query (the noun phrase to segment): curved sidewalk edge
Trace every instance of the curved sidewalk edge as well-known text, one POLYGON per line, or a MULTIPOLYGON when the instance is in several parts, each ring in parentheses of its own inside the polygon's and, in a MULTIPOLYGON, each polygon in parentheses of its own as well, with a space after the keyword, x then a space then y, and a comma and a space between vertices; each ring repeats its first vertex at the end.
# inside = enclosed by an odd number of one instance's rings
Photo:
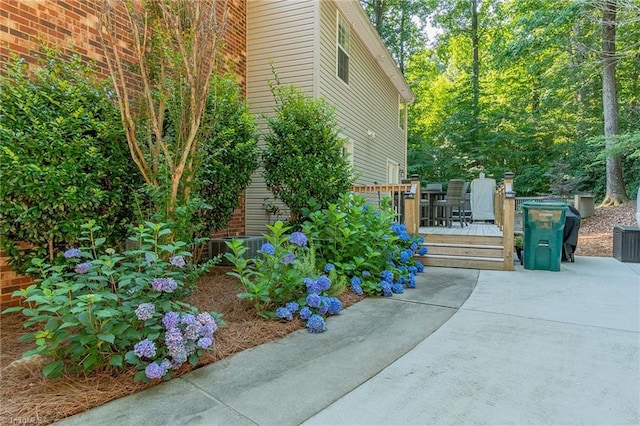
POLYGON ((327 332, 315 335, 301 329, 277 341, 258 346, 189 373, 181 377, 60 421, 57 425, 238 425, 297 425, 315 415, 375 376, 415 347, 451 318, 464 303, 475 287, 480 272, 474 270, 439 268, 429 268, 417 276, 417 287, 388 298, 367 298, 327 320, 327 332))

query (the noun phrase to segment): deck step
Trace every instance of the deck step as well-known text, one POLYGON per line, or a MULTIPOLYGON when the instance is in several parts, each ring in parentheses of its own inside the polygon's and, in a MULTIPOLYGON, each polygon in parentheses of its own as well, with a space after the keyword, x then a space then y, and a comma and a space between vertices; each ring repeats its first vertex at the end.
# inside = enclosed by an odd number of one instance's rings
POLYGON ((494 246, 484 245, 478 246, 474 245, 450 244, 427 244, 428 251, 428 255, 445 255, 462 257, 495 258, 503 259, 504 253, 502 246, 494 246))
POLYGON ((425 243, 428 247, 433 244, 452 244, 475 245, 496 245, 501 246, 503 240, 501 236, 490 236, 468 235, 455 235, 433 234, 426 235, 422 235, 425 240, 425 243))
POLYGON ((443 255, 427 254, 429 255, 415 257, 415 259, 421 262, 424 266, 439 267, 461 268, 487 270, 503 270, 504 266, 503 258, 480 257, 476 256, 457 256, 443 255))

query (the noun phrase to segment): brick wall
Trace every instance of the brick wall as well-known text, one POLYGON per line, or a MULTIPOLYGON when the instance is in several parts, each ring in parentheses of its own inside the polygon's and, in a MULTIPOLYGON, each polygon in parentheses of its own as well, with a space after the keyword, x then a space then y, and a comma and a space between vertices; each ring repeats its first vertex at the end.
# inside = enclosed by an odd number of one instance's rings
MULTIPOLYGON (((36 56, 42 49, 44 43, 62 50, 67 53, 77 53, 86 61, 92 60, 96 63, 99 73, 104 77, 108 77, 108 71, 101 45, 98 31, 99 13, 102 7, 102 0, 66 0, 62 1, 42 0, 0 0, 0 72, 2 72, 2 62, 13 54, 17 54, 33 67, 38 63, 36 56)), ((226 44, 223 54, 228 70, 237 74, 243 91, 246 95, 246 0, 229 0, 229 13, 225 40, 226 44)), ((7 306, 17 301, 10 296, 13 291, 27 285, 31 282, 28 278, 16 275, 7 264, 7 259, 0 251, 0 305, 7 306)), ((245 230, 244 209, 244 197, 241 198, 241 207, 234 212, 227 230, 221 231, 219 235, 243 235, 245 230)), ((129 48, 131 39, 123 15, 119 20, 118 36, 121 40, 122 54, 125 59, 132 57, 129 48)), ((130 81, 136 80, 131 76, 130 81)))

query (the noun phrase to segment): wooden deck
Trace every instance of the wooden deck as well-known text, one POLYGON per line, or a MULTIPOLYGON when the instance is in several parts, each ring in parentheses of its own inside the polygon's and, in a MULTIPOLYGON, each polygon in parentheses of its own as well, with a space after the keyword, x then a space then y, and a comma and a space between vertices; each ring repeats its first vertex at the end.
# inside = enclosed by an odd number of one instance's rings
POLYGON ((505 252, 503 244, 503 233, 496 225, 489 223, 474 223, 461 228, 459 223, 454 223, 453 227, 419 227, 419 233, 425 238, 425 244, 428 249, 427 256, 415 257, 426 266, 431 266, 494 270, 510 269, 505 267, 505 252))

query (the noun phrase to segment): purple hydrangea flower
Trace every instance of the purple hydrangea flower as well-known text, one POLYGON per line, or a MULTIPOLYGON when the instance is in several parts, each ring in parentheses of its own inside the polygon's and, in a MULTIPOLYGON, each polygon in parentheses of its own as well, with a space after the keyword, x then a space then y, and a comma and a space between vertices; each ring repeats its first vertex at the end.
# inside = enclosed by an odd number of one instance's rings
POLYGON ((200 348, 204 349, 208 348, 213 344, 213 340, 211 338, 207 337, 201 337, 197 342, 197 346, 200 348))
POLYGON ((391 284, 389 282, 385 281, 381 281, 379 284, 380 287, 383 293, 383 296, 387 297, 392 296, 391 284))
POLYGON ((270 243, 264 243, 261 247, 260 251, 261 251, 266 254, 273 255, 275 254, 275 247, 270 243))
POLYGON ((135 310, 136 317, 140 320, 143 321, 147 320, 152 318, 155 313, 155 306, 151 303, 142 303, 138 305, 138 306, 135 310))
POLYGON ((217 330, 218 326, 214 318, 207 312, 204 312, 197 315, 196 318, 204 327, 203 332, 205 335, 209 333, 212 334, 217 330))
POLYGON ((186 264, 185 260, 183 256, 171 256, 168 262, 175 266, 181 268, 183 268, 186 264))
POLYGON ((291 264, 295 262, 295 256, 292 252, 288 252, 281 260, 281 263, 286 265, 287 264, 291 264))
POLYGON ((78 274, 83 274, 87 273, 92 266, 93 266, 91 262, 86 262, 76 265, 75 270, 75 272, 78 274))
POLYGON ((306 301, 308 306, 316 308, 319 307, 319 306, 321 302, 321 298, 318 294, 312 293, 307 296, 306 301))
POLYGON ((156 354, 156 348, 154 343, 148 339, 144 339, 138 343, 134 346, 134 351, 135 355, 139 358, 153 358, 156 354))
POLYGON ((299 304, 295 302, 290 302, 285 305, 285 307, 286 309, 293 314, 293 313, 297 312, 299 308, 299 304))
POLYGON ((152 287, 155 291, 171 293, 177 288, 177 282, 172 278, 157 278, 152 281, 152 287))
POLYGON ((307 237, 301 232, 293 232, 290 237, 289 240, 290 243, 300 246, 305 246, 307 243, 307 237))
POLYGON ((327 263, 324 267, 324 271, 325 273, 329 273, 331 271, 336 269, 334 265, 330 263, 327 263))
POLYGON ((328 313, 331 315, 335 315, 339 313, 342 309, 343 307, 342 303, 339 298, 334 297, 330 297, 328 300, 328 313))
POLYGON ((176 328, 178 326, 179 320, 179 314, 175 312, 167 312, 164 316, 162 320, 163 324, 167 330, 176 328))
POLYGON ((196 318, 193 314, 187 313, 182 313, 181 316, 181 323, 186 325, 193 324, 196 322, 196 318))
POLYGON ((286 307, 280 307, 276 309, 275 313, 277 317, 290 321, 293 319, 292 314, 286 307))
POLYGON ((155 254, 150 253, 146 253, 145 256, 145 261, 147 264, 151 264, 151 263, 155 262, 156 258, 155 254))
POLYGON ((165 375, 168 368, 164 362, 160 365, 155 362, 151 362, 145 369, 145 375, 150 379, 155 379, 163 377, 165 375))
POLYGON ((331 286, 331 281, 327 276, 323 275, 316 280, 316 283, 319 289, 324 291, 328 290, 331 286))
POLYGON ((195 342, 202 334, 203 327, 201 324, 197 323, 193 323, 186 326, 184 333, 184 338, 188 341, 195 342))
POLYGON ((399 294, 404 292, 404 288, 402 284, 398 282, 399 283, 395 283, 391 286, 391 290, 394 294, 395 293, 399 294))
POLYGON ((312 312, 309 308, 309 307, 304 306, 300 311, 299 315, 302 320, 306 320, 310 318, 312 314, 312 312))
POLYGON ((80 249, 74 248, 70 248, 63 253, 63 256, 68 259, 71 258, 77 258, 81 257, 81 253, 80 249))
POLYGON ((313 333, 319 333, 325 331, 326 327, 324 318, 319 315, 313 314, 308 320, 306 326, 309 331, 313 333))

